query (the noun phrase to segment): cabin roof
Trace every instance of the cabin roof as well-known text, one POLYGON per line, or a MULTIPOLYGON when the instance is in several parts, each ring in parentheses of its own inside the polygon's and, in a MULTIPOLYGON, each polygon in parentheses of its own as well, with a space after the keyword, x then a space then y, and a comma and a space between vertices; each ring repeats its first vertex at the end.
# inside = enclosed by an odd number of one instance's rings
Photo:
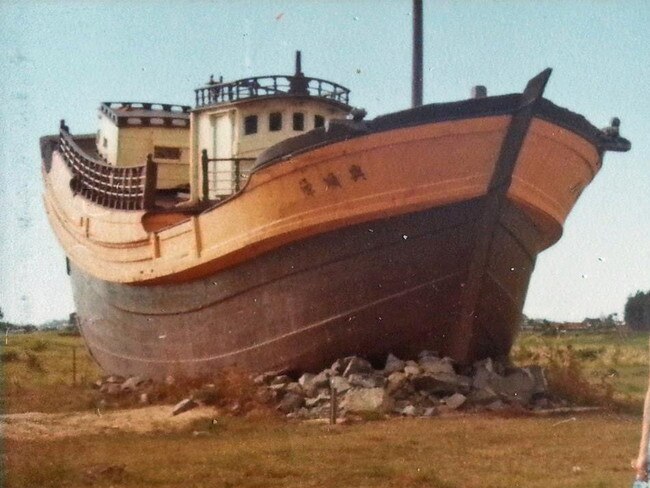
POLYGON ((327 102, 346 110, 350 110, 349 99, 349 89, 341 85, 326 80, 304 76, 300 71, 294 75, 272 75, 246 78, 228 82, 215 82, 212 78, 205 86, 195 89, 195 97, 196 109, 225 105, 243 101, 251 101, 257 99, 282 98, 286 97, 305 98, 327 102))
POLYGON ((119 127, 157 126, 181 128, 185 128, 189 127, 189 112, 191 107, 182 105, 165 104, 142 102, 104 102, 99 106, 99 111, 110 119, 119 127))

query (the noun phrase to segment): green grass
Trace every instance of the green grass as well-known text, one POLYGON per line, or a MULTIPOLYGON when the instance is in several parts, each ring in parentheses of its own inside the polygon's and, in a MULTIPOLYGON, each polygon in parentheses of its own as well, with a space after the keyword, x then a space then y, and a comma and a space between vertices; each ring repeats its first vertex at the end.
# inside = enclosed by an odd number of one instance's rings
POLYGON ((72 411, 92 408, 94 404, 93 396, 89 384, 101 377, 101 372, 88 353, 80 337, 59 335, 55 332, 40 332, 32 334, 10 335, 6 346, 3 337, 0 347, 0 383, 3 389, 4 411, 8 413, 33 411, 50 412, 72 411), (76 351, 76 385, 73 385, 73 347, 76 351))
MULTIPOLYGON (((586 390, 600 402, 603 384, 610 384, 615 409, 634 412, 635 416, 605 413, 547 418, 488 414, 443 416, 429 419, 401 419, 379 420, 335 427, 286 421, 268 414, 252 418, 220 417, 215 425, 208 418, 191 423, 184 432, 168 433, 87 435, 61 439, 5 440, 4 473, 6 487, 189 487, 387 487, 492 488, 517 486, 525 488, 548 487, 597 488, 630 485, 633 475, 628 462, 635 456, 640 428, 640 410, 648 374, 647 336, 585 335, 550 338, 521 334, 513 350, 513 359, 520 364, 540 363, 553 366, 557 375, 574 394, 582 392, 585 380, 594 388, 586 390)), ((40 333, 27 336, 9 336, 10 344, 0 350, 3 355, 11 351, 10 360, 2 362, 3 399, 9 411, 69 411, 89 408, 91 389, 86 385, 101 375, 76 337, 61 337, 53 333, 40 333), (77 346, 78 376, 86 386, 71 386, 71 346, 77 346)), ((239 394, 247 393, 237 377, 224 382, 223 391, 239 394)))
MULTIPOLYGON (((641 411, 645 392, 648 385, 649 365, 648 334, 629 334, 624 336, 614 333, 566 335, 555 337, 544 337, 533 334, 525 333, 520 335, 512 351, 512 358, 518 364, 540 364, 546 366, 553 365, 557 367, 559 362, 577 369, 579 375, 593 386, 595 395, 600 394, 601 400, 613 407, 636 413, 641 411)), ((598 398, 593 398, 594 402, 598 404, 598 398)), ((549 373, 553 373, 553 368, 549 368, 549 373)))

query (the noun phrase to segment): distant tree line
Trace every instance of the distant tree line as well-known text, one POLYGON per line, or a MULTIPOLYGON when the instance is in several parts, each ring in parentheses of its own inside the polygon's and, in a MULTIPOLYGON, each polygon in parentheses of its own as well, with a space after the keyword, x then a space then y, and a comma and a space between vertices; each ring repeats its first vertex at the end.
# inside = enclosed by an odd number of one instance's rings
POLYGON ((626 303, 624 313, 624 318, 626 323, 631 329, 639 331, 650 331, 650 290, 646 292, 638 291, 636 294, 629 297, 626 303))

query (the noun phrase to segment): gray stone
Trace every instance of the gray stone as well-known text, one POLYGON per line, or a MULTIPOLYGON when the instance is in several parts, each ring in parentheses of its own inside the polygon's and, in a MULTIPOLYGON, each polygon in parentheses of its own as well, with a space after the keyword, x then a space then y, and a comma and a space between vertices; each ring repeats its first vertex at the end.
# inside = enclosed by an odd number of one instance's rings
POLYGON ((329 379, 332 374, 331 370, 327 369, 322 371, 312 378, 312 383, 313 387, 317 389, 324 388, 329 388, 329 379))
POLYGON ((396 399, 404 399, 409 397, 414 391, 413 386, 409 383, 408 378, 405 373, 399 372, 395 372, 390 375, 387 380, 386 389, 387 393, 392 397, 396 399))
POLYGON ((140 386, 144 384, 146 380, 138 376, 133 376, 125 380, 121 385, 121 391, 133 391, 137 390, 140 386))
POLYGON ((398 358, 392 354, 388 354, 388 355, 384 369, 384 375, 389 377, 392 373, 404 371, 403 370, 406 364, 404 361, 398 358))
POLYGON ((356 388, 348 391, 342 400, 340 406, 348 412, 389 412, 393 404, 391 399, 383 388, 376 388, 362 389, 356 388))
POLYGON ((529 371, 522 369, 518 369, 502 379, 497 392, 503 399, 513 402, 525 404, 531 401, 535 388, 535 380, 529 371))
POLYGON ((489 387, 485 387, 480 389, 473 389, 468 395, 468 402, 472 404, 479 405, 485 405, 490 403, 499 399, 499 397, 493 389, 489 387))
MULTIPOLYGON (((481 367, 476 370, 473 380, 473 385, 475 389, 491 389, 502 399, 511 402, 524 404, 529 402, 538 387, 536 379, 532 372, 526 369, 513 368, 507 376, 502 376, 491 370, 487 365, 481 367)), ((543 388, 543 382, 538 388, 543 388)))
POLYGON ((349 375, 357 373, 370 373, 374 371, 370 363, 364 359, 356 357, 352 357, 344 371, 343 376, 347 378, 349 375))
POLYGON ((303 388, 296 382, 292 382, 288 384, 287 384, 284 391, 294 393, 301 395, 304 395, 303 388))
POLYGON ((192 399, 188 398, 181 401, 175 405, 172 411, 172 416, 175 416, 190 410, 199 406, 199 404, 192 399))
POLYGON ((331 387, 335 389, 338 393, 342 393, 346 391, 350 390, 351 386, 347 379, 343 377, 339 376, 334 376, 330 378, 330 383, 331 387))
POLYGON ((365 388, 371 388, 384 387, 386 381, 384 377, 376 374, 367 374, 355 373, 348 376, 348 381, 350 385, 365 388))
POLYGON ((462 406, 466 401, 466 397, 460 393, 456 393, 444 399, 445 404, 448 409, 455 410, 462 406))
POLYGON ((427 417, 431 417, 437 415, 438 413, 438 409, 435 407, 429 407, 425 409, 423 413, 423 416, 427 417))
POLYGON ((415 406, 413 405, 408 405, 402 409, 400 413, 405 416, 407 416, 411 417, 415 416, 417 411, 415 406))
POLYGON ((277 373, 269 372, 265 372, 255 377, 253 381, 257 385, 269 385, 273 379, 275 379, 277 375, 277 373))
POLYGON ((121 376, 116 375, 112 375, 107 377, 106 377, 103 382, 107 384, 120 384, 124 382, 125 378, 121 376))
POLYGON ((306 389, 312 386, 315 375, 310 373, 305 373, 299 378, 298 383, 304 389, 306 389))
POLYGON ((349 356, 349 357, 337 359, 331 366, 330 368, 334 374, 338 375, 342 375, 345 371, 350 362, 356 357, 354 356, 349 356))
POLYGON ((149 404, 149 397, 147 393, 141 393, 139 397, 139 402, 144 405, 149 404))
POLYGON ((409 376, 415 376, 421 373, 421 370, 419 366, 416 362, 410 360, 408 361, 407 361, 403 370, 406 375, 409 376))
POLYGON ((471 385, 471 379, 460 375, 444 373, 433 374, 429 373, 425 373, 411 378, 411 383, 415 389, 431 394, 452 394, 458 392, 469 393, 471 385))
POLYGON ((296 411, 301 408, 304 404, 304 396, 295 393, 289 392, 284 395, 284 396, 276 408, 281 412, 287 414, 296 411))
POLYGON ((506 408, 506 404, 502 401, 501 400, 497 400, 487 405, 486 409, 493 411, 500 411, 505 409, 506 408))
POLYGON ((260 387, 262 388, 258 388, 255 394, 255 399, 259 402, 263 404, 267 404, 275 401, 278 397, 278 393, 270 388, 264 387, 260 387))
POLYGON ((291 383, 293 381, 292 380, 289 376, 285 375, 281 375, 277 376, 271 380, 270 385, 287 384, 291 383))
POLYGON ((403 386, 408 380, 408 378, 406 374, 402 372, 393 372, 387 379, 387 383, 386 387, 389 392, 395 391, 403 386))
POLYGON ((534 383, 533 391, 533 395, 544 395, 548 393, 548 381, 545 372, 543 368, 537 365, 533 365, 523 369, 528 372, 532 378, 534 383))
POLYGON ((100 392, 105 394, 111 396, 119 395, 122 391, 121 386, 119 383, 106 383, 100 388, 100 392))
POLYGON ((419 367, 423 372, 435 374, 439 373, 450 374, 455 374, 452 360, 450 358, 446 358, 442 359, 435 357, 427 356, 419 360, 419 367))
POLYGON ((320 393, 317 397, 313 398, 307 398, 305 401, 305 407, 310 409, 319 406, 326 404, 329 404, 330 400, 330 395, 320 393))
POLYGON ((492 359, 491 358, 487 358, 485 359, 474 363, 474 366, 477 371, 481 369, 483 369, 488 372, 492 373, 496 373, 495 365, 492 359))
POLYGON ((427 350, 422 350, 418 355, 418 359, 421 360, 425 358, 439 358, 439 354, 435 351, 427 350))
POLYGON ((533 405, 535 409, 549 409, 553 407, 552 403, 549 399, 545 397, 540 397, 542 398, 538 398, 534 401, 534 405, 533 405))

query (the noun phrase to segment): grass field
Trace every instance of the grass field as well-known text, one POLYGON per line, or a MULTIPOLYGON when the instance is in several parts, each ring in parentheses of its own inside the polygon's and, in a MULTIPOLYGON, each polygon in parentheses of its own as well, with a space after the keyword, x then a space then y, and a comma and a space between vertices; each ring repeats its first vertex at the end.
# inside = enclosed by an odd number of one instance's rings
MULTIPOLYGON (((4 487, 141 487, 274 487, 341 486, 394 487, 609 487, 630 485, 633 474, 628 465, 635 452, 639 434, 640 409, 648 373, 647 336, 588 335, 547 338, 522 334, 513 351, 513 358, 518 364, 543 363, 563 383, 578 396, 584 394, 582 381, 587 380, 595 393, 590 400, 604 402, 610 409, 602 413, 544 418, 513 414, 451 415, 425 419, 395 419, 331 426, 292 422, 270 415, 253 418, 220 416, 217 412, 176 432, 84 434, 67 438, 4 439, 4 487)), ((9 336, 9 346, 1 348, 3 356, 14 351, 2 365, 3 398, 7 412, 45 411, 58 412, 95 408, 89 386, 72 386, 71 346, 77 346, 77 377, 88 383, 101 374, 86 355, 79 339, 41 333, 28 336, 9 336)))

